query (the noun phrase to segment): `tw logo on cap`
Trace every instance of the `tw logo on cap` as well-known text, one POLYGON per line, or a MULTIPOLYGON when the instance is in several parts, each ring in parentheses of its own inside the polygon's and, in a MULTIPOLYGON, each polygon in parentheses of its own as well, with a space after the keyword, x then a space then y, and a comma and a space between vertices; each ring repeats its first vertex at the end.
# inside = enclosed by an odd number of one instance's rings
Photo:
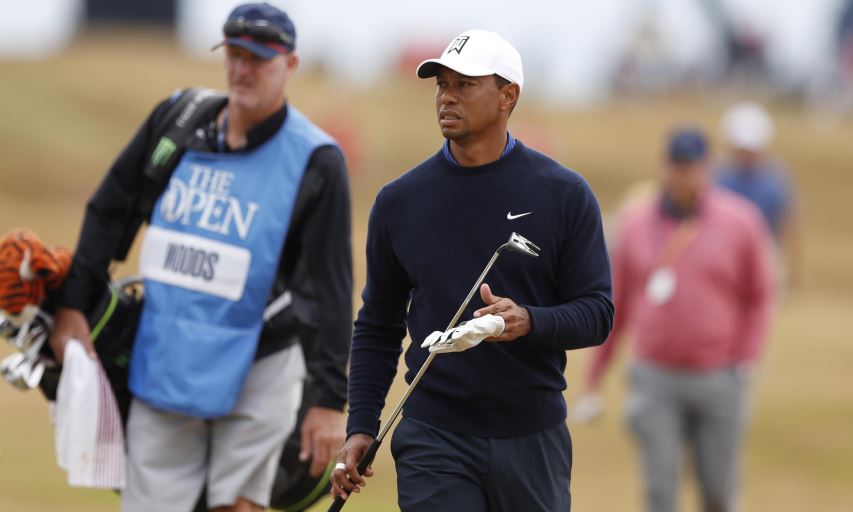
POLYGON ((460 36, 455 39, 453 43, 447 51, 447 54, 452 53, 450 52, 456 51, 457 54, 461 54, 462 50, 470 38, 470 36, 460 36))

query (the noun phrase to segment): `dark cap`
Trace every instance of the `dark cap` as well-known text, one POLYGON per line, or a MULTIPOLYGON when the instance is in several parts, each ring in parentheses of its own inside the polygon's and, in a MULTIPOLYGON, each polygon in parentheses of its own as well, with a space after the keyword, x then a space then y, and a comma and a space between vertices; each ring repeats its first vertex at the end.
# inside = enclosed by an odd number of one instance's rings
POLYGON ((290 52, 295 49, 296 35, 294 24, 287 14, 278 8, 267 3, 248 3, 237 6, 229 15, 223 27, 224 40, 212 49, 225 45, 232 45, 242 47, 263 59, 270 59, 278 55, 290 52))
POLYGON ((667 156, 670 161, 674 163, 691 163, 699 160, 705 157, 708 151, 708 143, 704 132, 697 128, 693 127, 680 127, 673 130, 670 134, 667 149, 667 156))

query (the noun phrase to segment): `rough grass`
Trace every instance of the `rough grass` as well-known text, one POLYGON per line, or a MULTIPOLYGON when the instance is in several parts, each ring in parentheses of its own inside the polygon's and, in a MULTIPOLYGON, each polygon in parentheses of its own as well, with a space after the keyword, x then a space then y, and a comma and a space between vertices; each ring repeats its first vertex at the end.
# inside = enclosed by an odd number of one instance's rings
MULTIPOLYGON (((814 117, 791 105, 773 104, 779 130, 774 149, 790 164, 799 187, 806 249, 805 287, 780 308, 766 359, 755 382, 753 416, 745 448, 744 510, 848 512, 853 501, 853 383, 848 366, 853 359, 853 328, 848 320, 853 308, 853 220, 848 202, 853 188, 853 154, 850 149, 853 126, 814 117)), ((74 245, 85 201, 112 159, 154 103, 174 89, 188 85, 223 86, 218 62, 198 62, 180 56, 168 34, 148 31, 121 35, 106 32, 86 33, 65 55, 38 62, 0 62, 0 231, 25 224, 53 243, 74 245)), ((537 103, 534 97, 523 97, 511 124, 514 134, 586 175, 606 211, 632 182, 656 176, 662 137, 673 122, 693 121, 715 130, 718 114, 731 97, 687 94, 678 96, 617 101, 586 110, 570 111, 537 103)), ((431 83, 391 75, 367 91, 324 79, 316 70, 301 70, 290 89, 290 97, 298 107, 332 131, 347 133, 360 153, 352 173, 356 299, 364 280, 363 248, 367 213, 379 186, 437 149, 440 139, 433 116, 431 83)), ((23 394, 0 384, 0 511, 116 511, 118 500, 112 493, 70 489, 55 464, 52 433, 44 402, 35 392, 23 394)), ((573 491, 576 511, 640 511, 636 457, 620 417, 624 382, 620 363, 606 380, 608 415, 596 426, 572 426, 575 455, 573 491)), ((383 448, 375 465, 377 473, 370 486, 346 508, 354 512, 395 510, 395 478, 388 448, 383 448)), ((587 354, 570 355, 567 398, 574 399, 587 354)), ((697 510, 692 478, 685 474, 684 510, 697 510)), ((388 401, 393 406, 403 387, 397 382, 388 401)), ((134 258, 117 273, 133 271, 134 258)))

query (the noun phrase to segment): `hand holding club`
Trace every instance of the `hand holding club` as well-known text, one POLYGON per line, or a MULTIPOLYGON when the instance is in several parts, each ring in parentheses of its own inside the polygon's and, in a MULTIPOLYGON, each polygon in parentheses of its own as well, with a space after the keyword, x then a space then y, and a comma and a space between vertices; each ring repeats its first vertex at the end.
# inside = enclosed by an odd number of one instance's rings
POLYGON ((65 349, 69 341, 73 339, 79 341, 90 358, 97 359, 97 355, 91 340, 91 335, 88 323, 85 317, 81 311, 71 308, 59 308, 54 315, 54 327, 49 339, 49 344, 53 352, 54 357, 58 364, 63 364, 65 349))
POLYGON ((487 306, 474 312, 474 319, 487 315, 497 315, 504 319, 504 330, 500 335, 487 338, 485 341, 493 341, 498 342, 513 341, 520 337, 527 335, 531 329, 530 318, 529 313, 526 308, 520 306, 510 299, 498 296, 493 294, 488 284, 483 283, 480 288, 481 298, 487 306))
POLYGON ((350 436, 338 453, 336 459, 337 463, 330 479, 332 487, 330 492, 332 496, 346 500, 350 494, 360 492, 360 487, 366 486, 366 482, 363 477, 373 476, 373 470, 369 465, 360 472, 358 466, 368 450, 374 444, 374 439, 367 434, 357 433, 350 436))

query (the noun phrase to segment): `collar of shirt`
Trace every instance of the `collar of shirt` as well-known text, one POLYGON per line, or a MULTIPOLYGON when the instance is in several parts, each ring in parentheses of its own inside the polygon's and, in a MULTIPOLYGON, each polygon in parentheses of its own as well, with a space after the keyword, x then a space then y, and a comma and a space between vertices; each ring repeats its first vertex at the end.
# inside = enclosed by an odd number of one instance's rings
MULTIPOLYGON (((450 150, 449 145, 449 141, 450 140, 446 139, 442 147, 442 152, 447 161, 456 166, 460 166, 461 167, 457 160, 453 156, 450 150)), ((507 134, 507 141, 504 149, 498 160, 502 159, 505 156, 515 147, 516 141, 508 131, 507 134)))
POLYGON ((221 130, 216 124, 216 118, 212 122, 209 130, 208 143, 211 150, 224 153, 249 151, 261 145, 271 138, 281 127, 286 119, 287 111, 287 104, 277 111, 247 132, 247 142, 245 146, 236 150, 229 147, 225 142, 225 129, 227 129, 227 111, 221 130))
POLYGON ((675 220, 680 221, 700 215, 705 205, 708 193, 707 186, 699 193, 699 197, 694 208, 689 210, 685 210, 675 203, 675 202, 665 190, 661 195, 659 203, 660 205, 660 211, 663 216, 671 218, 675 220))

